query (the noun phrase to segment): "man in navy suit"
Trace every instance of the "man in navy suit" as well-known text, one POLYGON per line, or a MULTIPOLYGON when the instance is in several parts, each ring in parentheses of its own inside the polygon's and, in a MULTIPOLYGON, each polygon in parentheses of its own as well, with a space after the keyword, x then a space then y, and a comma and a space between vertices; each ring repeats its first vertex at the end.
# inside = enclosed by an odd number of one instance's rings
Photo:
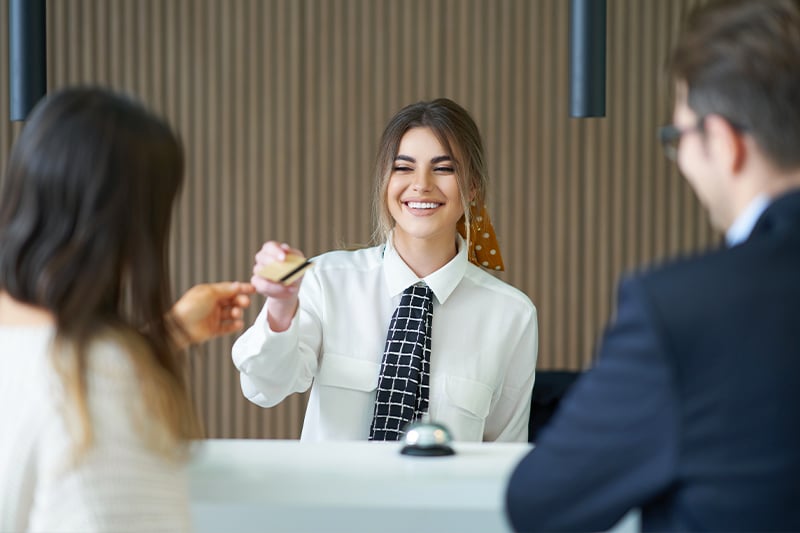
POLYGON ((738 1, 707 4, 693 13, 670 61, 676 90, 673 125, 662 128, 662 139, 718 228, 726 233, 726 248, 668 264, 624 279, 620 286, 617 316, 604 335, 595 364, 574 386, 533 450, 516 466, 507 488, 507 514, 517 531, 596 531, 610 528, 630 509, 640 508, 643 530, 800 531, 800 0, 738 1))

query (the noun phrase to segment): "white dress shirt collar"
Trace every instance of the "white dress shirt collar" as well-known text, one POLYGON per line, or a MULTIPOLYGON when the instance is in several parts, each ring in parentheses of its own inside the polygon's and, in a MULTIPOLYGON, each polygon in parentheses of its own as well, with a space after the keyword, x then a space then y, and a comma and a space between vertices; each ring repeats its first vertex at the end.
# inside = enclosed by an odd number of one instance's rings
POLYGON ((726 241, 728 246, 731 247, 742 243, 747 240, 758 220, 769 205, 771 201, 770 197, 764 193, 754 198, 736 219, 726 232, 726 241))
POLYGON ((421 281, 431 288, 439 304, 443 304, 459 284, 465 273, 468 263, 466 243, 461 236, 457 236, 457 244, 458 252, 452 260, 436 271, 421 279, 412 271, 399 255, 392 243, 392 235, 390 235, 386 243, 383 256, 385 279, 390 295, 395 296, 400 294, 408 287, 421 281))

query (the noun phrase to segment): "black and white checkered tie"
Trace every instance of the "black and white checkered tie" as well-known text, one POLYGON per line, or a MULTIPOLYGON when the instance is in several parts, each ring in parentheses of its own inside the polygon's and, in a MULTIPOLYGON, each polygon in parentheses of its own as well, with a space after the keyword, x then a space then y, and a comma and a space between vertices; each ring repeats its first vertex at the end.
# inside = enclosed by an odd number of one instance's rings
POLYGON ((404 434, 405 426, 410 422, 420 418, 428 411, 432 310, 432 290, 426 285, 412 285, 403 292, 400 303, 393 314, 388 331, 369 439, 381 441, 398 440, 404 434))

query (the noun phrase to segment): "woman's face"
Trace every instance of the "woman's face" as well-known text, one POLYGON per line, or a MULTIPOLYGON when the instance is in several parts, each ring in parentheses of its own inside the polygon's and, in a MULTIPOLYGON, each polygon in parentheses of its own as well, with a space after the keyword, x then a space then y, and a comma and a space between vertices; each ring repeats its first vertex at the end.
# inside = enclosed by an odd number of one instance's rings
POLYGON ((410 244, 415 240, 435 241, 440 239, 444 246, 453 246, 457 223, 463 214, 455 161, 445 150, 430 128, 421 127, 408 130, 402 138, 393 165, 387 189, 387 200, 389 211, 395 223, 393 238, 410 244))

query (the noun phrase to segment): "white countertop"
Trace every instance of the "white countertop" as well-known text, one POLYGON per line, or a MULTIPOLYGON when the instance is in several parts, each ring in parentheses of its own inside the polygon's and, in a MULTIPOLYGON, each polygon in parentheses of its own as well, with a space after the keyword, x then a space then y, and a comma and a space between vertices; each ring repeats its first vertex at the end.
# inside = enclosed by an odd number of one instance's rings
POLYGON ((208 440, 199 444, 189 468, 193 524, 196 531, 266 532, 271 531, 286 533, 306 531, 355 533, 359 531, 384 532, 400 531, 475 532, 509 531, 503 511, 504 487, 513 467, 531 447, 528 443, 454 443, 456 455, 443 457, 414 457, 399 454, 402 443, 350 442, 308 443, 276 440, 208 440))

